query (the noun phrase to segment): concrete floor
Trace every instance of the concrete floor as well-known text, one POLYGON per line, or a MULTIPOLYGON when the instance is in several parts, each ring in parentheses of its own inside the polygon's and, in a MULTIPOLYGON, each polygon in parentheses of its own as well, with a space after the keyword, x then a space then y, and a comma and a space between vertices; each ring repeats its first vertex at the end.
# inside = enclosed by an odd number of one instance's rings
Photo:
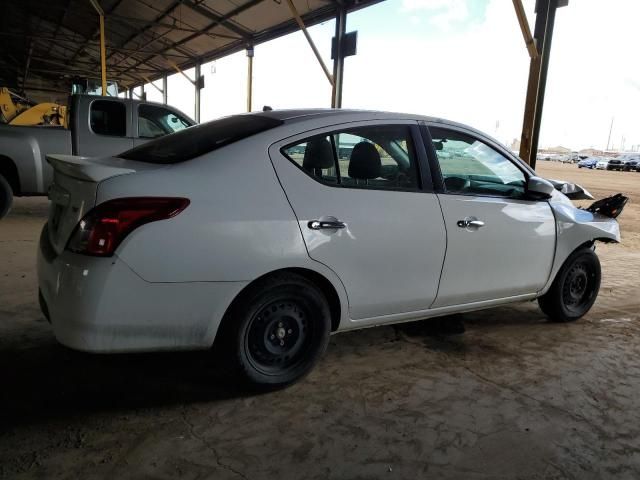
POLYGON ((621 246, 599 246, 604 276, 600 297, 590 315, 575 324, 549 324, 533 303, 465 315, 466 334, 433 336, 427 322, 334 335, 327 356, 305 381, 281 392, 247 397, 220 381, 207 353, 100 356, 74 352, 57 345, 37 306, 34 255, 47 204, 42 199, 21 199, 10 217, 0 222, 0 478, 95 479, 164 478, 211 479, 303 478, 308 479, 404 478, 521 479, 640 479, 640 252, 621 246))

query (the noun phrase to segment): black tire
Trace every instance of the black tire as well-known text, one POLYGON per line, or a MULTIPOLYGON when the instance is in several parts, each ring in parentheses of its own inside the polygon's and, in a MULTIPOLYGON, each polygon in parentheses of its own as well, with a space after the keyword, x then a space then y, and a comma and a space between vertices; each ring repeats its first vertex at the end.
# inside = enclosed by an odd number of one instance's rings
POLYGON ((10 185, 4 177, 0 174, 0 219, 7 215, 12 205, 13 199, 13 193, 12 189, 10 185))
POLYGON ((327 300, 318 287, 304 277, 293 273, 282 273, 268 277, 252 286, 237 299, 226 314, 214 348, 230 365, 234 378, 241 380, 244 386, 256 390, 270 390, 284 387, 299 380, 309 373, 327 349, 331 327, 331 315, 327 300))
POLYGON ((570 255, 557 274, 551 287, 547 293, 537 299, 542 311, 554 322, 568 322, 578 320, 590 310, 596 299, 599 291, 601 279, 601 269, 598 257, 591 248, 581 248, 570 255))

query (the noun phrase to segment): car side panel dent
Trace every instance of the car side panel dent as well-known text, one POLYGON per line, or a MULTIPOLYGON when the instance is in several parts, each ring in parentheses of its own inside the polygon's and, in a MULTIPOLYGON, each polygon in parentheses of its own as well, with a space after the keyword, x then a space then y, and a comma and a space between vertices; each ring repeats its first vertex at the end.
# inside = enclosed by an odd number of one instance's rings
POLYGON ((620 231, 618 222, 613 219, 578 208, 572 205, 570 201, 564 201, 554 198, 549 202, 556 219, 557 231, 556 252, 551 273, 546 285, 538 294, 543 295, 549 289, 559 270, 570 254, 583 244, 599 240, 620 243, 620 231))

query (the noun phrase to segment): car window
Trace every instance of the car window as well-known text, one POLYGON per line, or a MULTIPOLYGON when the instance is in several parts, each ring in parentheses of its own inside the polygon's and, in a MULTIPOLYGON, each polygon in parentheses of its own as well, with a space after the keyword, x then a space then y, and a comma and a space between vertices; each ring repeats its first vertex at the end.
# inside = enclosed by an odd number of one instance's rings
POLYGON ((283 148, 282 153, 309 175, 320 182, 343 187, 383 189, 416 190, 420 188, 418 172, 410 128, 405 125, 387 125, 349 129, 312 137, 283 148))
POLYGON ((458 194, 500 196, 518 198, 524 196, 526 184, 526 175, 513 162, 483 142, 469 135, 455 131, 442 128, 430 128, 433 144, 443 178, 444 188, 447 193, 458 194))
POLYGON ((244 114, 231 116, 186 128, 171 135, 158 138, 118 155, 121 158, 155 164, 174 164, 190 160, 272 128, 282 125, 283 121, 257 114, 244 114))
POLYGON ((126 107, 124 103, 106 100, 96 100, 91 103, 90 120, 91 129, 94 133, 102 135, 119 136, 126 137, 126 107))
POLYGON ((138 136, 144 138, 154 138, 182 130, 190 126, 189 122, 168 109, 158 106, 141 104, 138 108, 138 136))

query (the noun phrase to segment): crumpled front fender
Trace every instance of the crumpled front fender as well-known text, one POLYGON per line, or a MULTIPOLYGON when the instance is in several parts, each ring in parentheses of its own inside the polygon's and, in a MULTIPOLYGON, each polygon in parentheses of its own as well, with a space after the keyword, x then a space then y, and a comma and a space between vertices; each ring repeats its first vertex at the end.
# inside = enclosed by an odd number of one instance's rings
POLYGON ((544 293, 549 289, 559 270, 570 254, 583 244, 598 241, 619 243, 621 239, 619 225, 617 220, 577 208, 568 201, 553 201, 549 202, 555 216, 557 234, 555 255, 551 273, 547 283, 540 294, 544 293))

